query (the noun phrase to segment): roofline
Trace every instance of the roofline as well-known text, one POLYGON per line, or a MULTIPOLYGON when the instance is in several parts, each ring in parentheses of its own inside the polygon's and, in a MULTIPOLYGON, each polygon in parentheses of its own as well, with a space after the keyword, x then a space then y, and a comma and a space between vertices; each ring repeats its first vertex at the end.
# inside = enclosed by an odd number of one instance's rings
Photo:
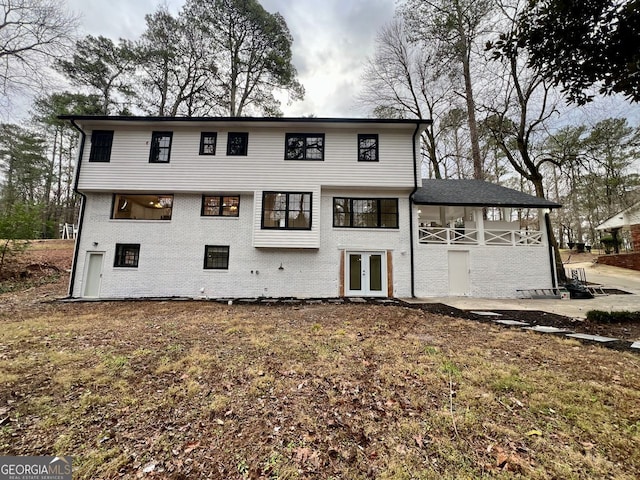
POLYGON ((563 205, 552 202, 541 204, 532 204, 510 203, 500 203, 496 202, 482 203, 456 202, 448 202, 444 203, 440 202, 427 202, 414 200, 414 204, 419 205, 446 206, 482 207, 500 207, 523 208, 546 208, 553 209, 562 207, 563 205))
POLYGON ((418 124, 429 125, 433 121, 429 119, 399 119, 357 118, 319 117, 189 117, 183 116, 179 117, 157 116, 125 116, 91 115, 60 115, 56 118, 63 120, 90 121, 146 122, 174 122, 178 123, 185 122, 209 122, 214 123, 223 122, 270 123, 285 123, 290 122, 314 124, 319 123, 370 124, 383 124, 414 125, 418 124))

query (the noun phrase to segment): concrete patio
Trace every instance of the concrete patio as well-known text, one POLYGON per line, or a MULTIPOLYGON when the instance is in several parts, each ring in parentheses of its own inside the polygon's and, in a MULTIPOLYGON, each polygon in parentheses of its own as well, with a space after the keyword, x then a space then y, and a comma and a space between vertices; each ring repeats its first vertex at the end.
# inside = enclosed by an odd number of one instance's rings
POLYGON ((561 315, 573 318, 585 318, 588 311, 593 310, 616 311, 640 311, 640 272, 633 270, 588 262, 584 263, 571 263, 565 264, 565 268, 584 268, 586 276, 588 282, 601 285, 606 288, 613 288, 629 292, 629 295, 599 295, 592 299, 491 299, 460 297, 438 297, 407 299, 402 299, 409 303, 440 303, 464 310, 537 310, 561 315))

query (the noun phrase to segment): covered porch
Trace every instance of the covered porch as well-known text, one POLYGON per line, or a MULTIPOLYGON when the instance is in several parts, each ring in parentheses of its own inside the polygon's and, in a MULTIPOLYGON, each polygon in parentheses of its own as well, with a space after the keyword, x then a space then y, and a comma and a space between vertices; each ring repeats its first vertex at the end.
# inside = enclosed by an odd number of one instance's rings
POLYGON ((557 284, 555 280, 555 266, 548 236, 548 211, 560 205, 521 192, 479 180, 463 180, 423 179, 422 185, 413 196, 415 279, 415 295, 421 297, 455 297, 514 298, 519 295, 518 290, 553 287, 557 284))
POLYGON ((417 212, 418 222, 418 243, 423 244, 509 246, 542 246, 546 244, 546 236, 540 225, 540 218, 544 219, 544 213, 543 209, 495 207, 481 207, 446 205, 441 206, 431 205, 418 206, 417 212))

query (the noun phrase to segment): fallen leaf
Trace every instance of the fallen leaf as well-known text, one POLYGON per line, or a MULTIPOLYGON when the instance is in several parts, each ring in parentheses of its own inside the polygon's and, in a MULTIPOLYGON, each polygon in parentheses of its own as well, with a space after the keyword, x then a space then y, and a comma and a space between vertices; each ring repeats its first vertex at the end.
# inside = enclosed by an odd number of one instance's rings
POLYGON ((536 429, 532 429, 526 433, 526 436, 531 436, 535 435, 538 436, 542 436, 542 432, 541 431, 536 429))
POLYGON ((194 450, 200 446, 200 442, 191 442, 193 443, 189 443, 185 446, 184 453, 187 454, 191 453, 194 450))
POLYGON ((505 453, 502 449, 499 449, 496 456, 496 465, 501 468, 505 467, 509 459, 509 455, 505 453))
POLYGON ((300 463, 300 464, 304 464, 310 456, 311 454, 311 449, 307 447, 300 447, 296 449, 296 461, 300 463))

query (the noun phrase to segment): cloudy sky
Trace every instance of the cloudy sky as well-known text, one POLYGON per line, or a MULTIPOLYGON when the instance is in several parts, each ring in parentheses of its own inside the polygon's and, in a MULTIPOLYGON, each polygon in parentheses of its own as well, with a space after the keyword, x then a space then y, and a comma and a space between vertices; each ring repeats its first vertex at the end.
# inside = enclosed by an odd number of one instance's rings
MULTIPOLYGON (((298 71, 299 79, 306 89, 305 100, 289 105, 283 104, 282 108, 286 116, 296 116, 312 114, 321 117, 361 117, 367 113, 356 105, 354 99, 358 92, 358 85, 364 61, 373 51, 375 35, 382 25, 393 19, 396 0, 260 0, 263 7, 270 12, 280 12, 284 17, 293 37, 293 62, 298 71)), ((122 38, 135 39, 144 31, 144 15, 153 12, 161 3, 166 3, 172 13, 177 13, 185 0, 67 0, 70 9, 82 15, 80 34, 104 35, 113 39, 122 38)))

